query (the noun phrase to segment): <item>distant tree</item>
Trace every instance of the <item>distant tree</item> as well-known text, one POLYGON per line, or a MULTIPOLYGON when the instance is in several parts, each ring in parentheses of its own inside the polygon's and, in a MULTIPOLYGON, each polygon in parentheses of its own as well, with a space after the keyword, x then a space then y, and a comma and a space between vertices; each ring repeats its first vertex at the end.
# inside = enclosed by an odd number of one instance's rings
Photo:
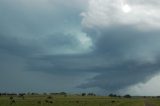
POLYGON ((132 97, 128 94, 123 96, 125 97, 123 98, 130 98, 132 97))
POLYGON ((40 94, 36 93, 32 92, 31 95, 38 95, 40 94))
POLYGON ((6 93, 1 93, 2 96, 6 96, 8 94, 6 93))
POLYGON ((47 95, 47 93, 43 93, 43 95, 47 95))
POLYGON ((114 93, 113 97, 117 97, 116 93, 115 95, 114 93))
POLYGON ((160 98, 160 96, 155 97, 158 98, 160 98))
POLYGON ((58 94, 63 95, 64 95, 64 96, 68 94, 65 92, 61 92, 58 94))
POLYGON ((24 93, 19 93, 19 97, 21 97, 24 101, 24 96, 27 94, 24 93))
POLYGON ((89 93, 86 95, 91 96, 95 96, 97 95, 93 93, 89 93))
POLYGON ((107 96, 112 97, 113 97, 113 94, 112 93, 107 96))
POLYGON ((155 98, 153 95, 152 98, 155 98))
POLYGON ((50 95, 57 95, 57 93, 50 93, 50 95))
POLYGON ((119 95, 116 97, 121 98, 121 96, 119 95))
POLYGON ((23 93, 19 93, 20 98, 21 97, 27 94, 23 93))
POLYGON ((117 95, 116 94, 112 94, 112 93, 107 96, 112 97, 117 97, 117 95))
POLYGON ((86 96, 86 93, 83 93, 80 95, 85 96, 86 96))

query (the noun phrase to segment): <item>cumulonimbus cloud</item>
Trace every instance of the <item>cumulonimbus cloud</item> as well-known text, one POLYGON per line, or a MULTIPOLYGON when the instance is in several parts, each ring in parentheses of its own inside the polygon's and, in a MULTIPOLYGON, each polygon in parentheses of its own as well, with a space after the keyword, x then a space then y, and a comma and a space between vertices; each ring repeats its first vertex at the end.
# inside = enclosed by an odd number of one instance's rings
POLYGON ((150 0, 146 2, 147 1, 141 0, 134 0, 136 1, 128 0, 90 0, 88 10, 84 12, 81 14, 83 17, 82 25, 86 27, 92 28, 93 27, 106 27, 120 25, 132 25, 140 29, 142 29, 159 28, 160 24, 160 15, 158 14, 160 9, 159 4, 160 6, 160 2, 158 2, 154 0, 150 0))
MULTIPOLYGON (((145 1, 141 0, 128 1, 120 0, 96 0, 82 1, 78 0, 73 2, 73 0, 67 0, 68 2, 64 0, 57 1, 55 0, 40 0, 42 1, 34 0, 23 1, 16 0, 12 5, 9 0, 1 0, 0 3, 1 16, 0 21, 0 57, 4 57, 0 61, 1 64, 0 71, 2 77, 0 77, 1 81, 4 85, 10 87, 12 80, 15 82, 21 79, 15 76, 18 75, 22 77, 21 83, 16 83, 14 86, 20 87, 23 82, 28 83, 29 88, 37 89, 41 87, 41 91, 47 88, 54 91, 54 86, 63 89, 72 87, 73 91, 77 89, 76 87, 83 88, 92 88, 94 87, 110 91, 117 91, 139 83, 144 83, 158 73, 160 68, 159 53, 160 53, 159 49, 160 45, 159 41, 160 37, 160 31, 156 30, 158 27, 160 22, 159 17, 159 2, 154 0, 145 1), (33 82, 26 79, 30 76, 38 78, 33 82), (6 81, 7 77, 4 77, 12 71, 7 84, 5 85, 6 81), (87 1, 89 8, 83 7, 87 1), (11 67, 13 60, 17 62, 11 67), (77 3, 73 7, 72 3, 77 3), (81 7, 77 7, 79 2, 81 7), (73 76, 75 80, 69 78, 73 76), (74 83, 74 89, 72 84, 72 80, 74 83), (35 83, 39 83, 38 87, 35 83), (145 30, 138 30, 143 29, 145 30)), ((12 87, 16 89, 18 87, 12 87)))

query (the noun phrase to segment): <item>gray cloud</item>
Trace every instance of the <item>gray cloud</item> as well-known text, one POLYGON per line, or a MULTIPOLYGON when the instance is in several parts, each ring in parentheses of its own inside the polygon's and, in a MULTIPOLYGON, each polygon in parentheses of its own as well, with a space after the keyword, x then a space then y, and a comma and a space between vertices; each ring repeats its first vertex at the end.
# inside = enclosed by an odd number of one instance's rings
POLYGON ((41 56, 36 59, 30 63, 31 70, 44 71, 51 73, 58 74, 73 75, 87 72, 92 73, 97 73, 98 75, 88 81, 88 83, 81 85, 77 87, 83 88, 87 88, 98 87, 110 91, 116 91, 141 82, 143 83, 147 81, 159 72, 159 61, 157 48, 158 48, 160 44, 158 42, 159 36, 159 32, 143 32, 127 27, 115 28, 115 27, 111 29, 103 31, 103 30, 100 31, 101 33, 95 42, 94 50, 88 54, 76 55, 69 55, 41 56))
POLYGON ((63 73, 58 75, 54 75, 53 71, 52 74, 48 74, 48 70, 51 71, 52 69, 49 65, 47 70, 40 71, 46 68, 48 61, 44 62, 41 62, 36 58, 42 55, 70 54, 81 53, 85 52, 85 48, 82 47, 80 41, 77 36, 81 35, 85 38, 85 34, 81 30, 79 12, 82 10, 76 6, 76 8, 66 5, 56 1, 50 4, 49 2, 44 0, 40 1, 36 0, 28 0, 30 1, 22 0, 23 1, 16 0, 13 2, 9 0, 2 0, 0 3, 0 17, 1 15, 0 22, 0 56, 1 57, 0 64, 0 82, 2 86, 0 87, 0 91, 5 92, 6 91, 13 92, 11 91, 21 92, 29 90, 30 91, 39 91, 44 92, 51 91, 61 91, 65 90, 69 91, 71 89, 76 86, 77 82, 82 83, 86 77, 93 75, 84 75, 82 80, 80 75, 75 75, 71 80, 69 75, 64 75, 63 73), (43 68, 39 71, 37 67, 43 68), (63 6, 63 8, 60 7, 63 6))
POLYGON ((107 68, 107 67, 103 69, 98 69, 101 70, 97 76, 90 80, 89 81, 89 82, 78 87, 86 88, 91 87, 99 87, 106 90, 110 92, 115 92, 121 89, 123 89, 132 85, 134 85, 138 83, 145 83, 147 81, 159 72, 159 62, 154 64, 150 63, 140 63, 133 61, 128 61, 124 63, 120 63, 120 65, 116 66, 115 65, 111 67, 107 68))
POLYGON ((0 91, 4 91, 5 89, 15 91, 25 91, 28 89, 38 91, 42 91, 46 90, 50 91, 54 90, 57 91, 62 90, 75 91, 80 88, 95 88, 95 87, 109 91, 118 91, 141 82, 145 83, 153 77, 159 72, 160 64, 159 58, 160 36, 159 38, 160 31, 151 29, 149 31, 136 29, 134 25, 115 25, 111 27, 100 26, 94 26, 91 28, 81 26, 81 18, 80 13, 85 10, 82 2, 78 1, 74 6, 70 6, 70 3, 64 3, 64 1, 56 1, 52 0, 39 2, 36 0, 32 1, 18 0, 12 3, 8 0, 6 1, 2 0, 0 3, 0 56, 0 83, 4 83, 0 91), (82 3, 79 8, 78 3, 82 3))
MULTIPOLYGON (((86 84, 82 84, 80 87, 84 88, 91 87, 99 87, 103 89, 105 89, 109 91, 117 91, 124 88, 141 82, 144 83, 154 76, 155 74, 159 73, 159 51, 158 49, 160 44, 159 41, 160 37, 159 36, 159 31, 142 31, 136 30, 136 29, 129 26, 125 27, 126 26, 122 26, 120 27, 115 27, 107 29, 102 29, 99 31, 97 41, 95 41, 95 51, 93 52, 94 56, 98 57, 102 59, 101 64, 103 64, 103 66, 93 68, 99 75, 92 79, 86 84)), ((93 39, 95 38, 93 35, 93 39)), ((92 65, 95 66, 97 65, 92 65)))

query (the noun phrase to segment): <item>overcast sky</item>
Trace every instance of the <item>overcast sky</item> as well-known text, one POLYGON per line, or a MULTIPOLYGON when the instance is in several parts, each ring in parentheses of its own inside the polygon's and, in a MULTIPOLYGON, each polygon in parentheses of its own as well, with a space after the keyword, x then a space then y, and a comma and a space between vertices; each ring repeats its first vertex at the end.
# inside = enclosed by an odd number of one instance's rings
POLYGON ((154 0, 76 0, 0 0, 0 92, 57 92, 64 91, 72 93, 79 92, 94 92, 98 94, 116 93, 123 94, 129 93, 133 95, 160 95, 160 27, 160 1, 154 0))

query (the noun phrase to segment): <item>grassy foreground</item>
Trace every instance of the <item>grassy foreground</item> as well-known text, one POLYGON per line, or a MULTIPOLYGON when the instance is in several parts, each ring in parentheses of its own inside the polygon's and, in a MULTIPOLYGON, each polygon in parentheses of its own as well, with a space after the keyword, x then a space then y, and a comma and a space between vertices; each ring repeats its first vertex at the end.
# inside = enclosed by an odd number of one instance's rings
POLYGON ((93 97, 89 97, 73 96, 69 96, 65 97, 61 96, 56 96, 48 98, 47 96, 25 96, 24 98, 20 97, 13 97, 12 99, 8 96, 0 96, 0 106, 160 106, 160 99, 155 99, 133 98, 128 99, 124 98, 118 98, 100 97, 97 96, 93 97))

